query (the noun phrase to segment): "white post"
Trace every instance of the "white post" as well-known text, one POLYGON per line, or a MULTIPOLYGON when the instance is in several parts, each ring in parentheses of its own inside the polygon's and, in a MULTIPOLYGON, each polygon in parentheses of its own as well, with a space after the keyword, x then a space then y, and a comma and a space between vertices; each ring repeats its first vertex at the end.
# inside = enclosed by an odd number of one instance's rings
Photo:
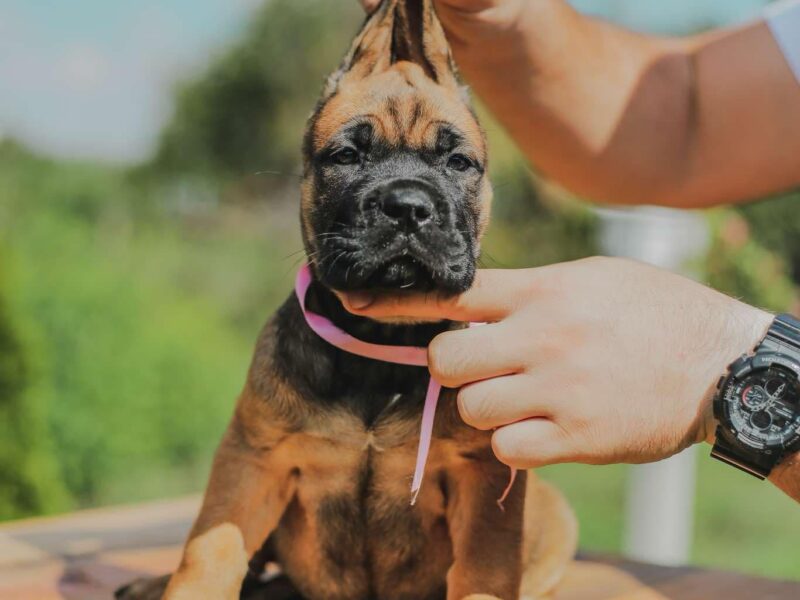
MULTIPOLYGON (((691 548, 695 475, 695 451, 691 448, 681 454, 657 463, 633 466, 629 474, 626 507, 624 551, 629 558, 662 565, 681 565, 688 561, 691 548)), ((708 247, 709 237, 705 221, 701 215, 689 212, 651 207, 642 207, 633 209, 603 209, 598 211, 601 219, 600 238, 601 248, 606 255, 632 258, 691 276, 698 276, 690 270, 690 262, 703 256, 708 247)))

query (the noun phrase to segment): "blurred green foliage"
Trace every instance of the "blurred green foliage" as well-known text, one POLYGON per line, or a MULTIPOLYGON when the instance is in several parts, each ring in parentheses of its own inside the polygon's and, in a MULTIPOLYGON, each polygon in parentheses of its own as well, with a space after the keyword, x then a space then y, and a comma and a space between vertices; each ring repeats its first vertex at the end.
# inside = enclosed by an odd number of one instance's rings
POLYGON ((48 438, 48 432, 45 421, 46 415, 41 398, 37 397, 32 388, 35 372, 29 361, 33 360, 31 352, 26 352, 19 329, 20 318, 9 311, 5 297, 8 279, 5 272, 8 261, 7 253, 0 247, 0 445, 0 515, 6 517, 46 512, 61 507, 64 499, 64 491, 55 475, 52 451, 53 445, 48 438))
MULTIPOLYGON (((291 288, 294 270, 302 259, 297 216, 299 149, 304 119, 312 109, 325 75, 337 64, 361 18, 356 4, 323 0, 272 0, 258 13, 246 35, 212 63, 202 76, 180 86, 174 113, 152 162, 131 170, 42 159, 10 142, 0 143, 0 519, 100 504, 169 496, 203 488, 209 460, 242 384, 258 328, 291 288)), ((483 265, 491 267, 533 266, 596 254, 594 213, 578 202, 538 184, 496 123, 484 113, 483 122, 489 134, 496 195, 493 224, 486 239, 483 265)), ((700 563, 800 578, 794 543, 800 534, 794 506, 777 492, 703 459, 700 463, 695 559, 700 563)), ((784 310, 797 294, 787 274, 800 263, 797 196, 735 211, 719 210, 709 216, 715 240, 702 268, 712 285, 755 304, 784 310)), ((583 547, 590 550, 620 550, 626 467, 556 466, 543 471, 569 495, 581 519, 583 547)))
POLYGON ((322 86, 324 76, 336 66, 356 32, 362 15, 356 2, 326 2, 318 0, 272 0, 255 16, 242 40, 212 63, 202 77, 183 85, 178 92, 175 116, 164 131, 159 148, 152 165, 159 173, 200 174, 204 176, 235 178, 252 175, 265 169, 280 173, 289 173, 296 169, 300 158, 300 134, 322 86))
MULTIPOLYGON (((2 423, 11 427, 11 435, 0 437, 3 476, 22 481, 26 477, 67 492, 59 498, 48 492, 46 500, 25 499, 34 494, 21 483, 2 487, 26 498, 0 506, 0 517, 175 493, 197 488, 244 379, 252 343, 262 318, 242 317, 242 303, 252 296, 247 291, 233 299, 241 278, 251 277, 259 291, 257 309, 281 296, 265 289, 277 275, 256 276, 258 254, 277 256, 281 252, 280 239, 259 240, 260 231, 237 230, 239 240, 219 238, 222 225, 210 231, 166 218, 161 222, 141 222, 132 218, 129 207, 140 198, 121 173, 89 165, 61 164, 38 159, 9 144, 0 147, 0 201, 4 218, 0 222, 0 236, 12 250, 13 267, 4 287, 14 322, 26 322, 39 372, 25 391, 20 380, 9 380, 2 407, 11 413, 2 423), (29 467, 42 453, 56 466, 50 474, 29 467), (245 255, 253 262, 233 277, 226 274, 245 255), (183 473, 182 477, 163 476, 157 483, 152 474, 183 473), (215 293, 203 293, 206 285, 214 286, 215 293)), ((4 334, 4 350, 10 346, 16 352, 2 363, 22 377, 20 347, 4 334)))
POLYGON ((800 282, 800 209, 800 192, 795 192, 743 206, 740 210, 750 225, 754 238, 767 249, 782 257, 786 262, 795 281, 800 282))
MULTIPOLYGON (((699 565, 781 578, 800 579, 800 575, 794 541, 800 534, 800 519, 796 518, 798 508, 796 502, 771 485, 760 482, 709 457, 710 446, 698 446, 697 451, 697 473, 692 562, 699 565)), ((558 465, 539 470, 540 475, 563 490, 579 517, 581 546, 585 550, 616 554, 622 552, 627 475, 631 467, 623 465, 599 466, 575 465, 558 465)))
MULTIPOLYGON (((740 297, 751 304, 777 312, 788 311, 797 297, 797 288, 790 276, 792 256, 790 243, 783 246, 785 252, 774 252, 767 249, 752 233, 753 226, 735 210, 718 210, 710 213, 709 220, 712 232, 712 244, 706 259, 705 270, 707 282, 717 289, 736 297, 740 297)), ((780 211, 776 211, 776 219, 768 229, 790 232, 800 221, 797 217, 781 219, 780 211)))

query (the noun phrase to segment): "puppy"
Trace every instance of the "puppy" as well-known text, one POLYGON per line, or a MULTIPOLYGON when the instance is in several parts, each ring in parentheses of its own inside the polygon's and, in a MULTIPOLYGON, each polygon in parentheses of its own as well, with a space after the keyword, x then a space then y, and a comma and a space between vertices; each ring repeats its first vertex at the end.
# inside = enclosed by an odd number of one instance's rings
MULTIPOLYGON (((509 470, 492 455, 489 433, 469 429, 458 417, 454 391, 446 389, 441 398, 422 490, 414 507, 410 505, 409 483, 414 468, 422 406, 429 375, 424 368, 385 363, 349 354, 328 344, 309 329, 293 294, 262 330, 244 389, 216 455, 202 508, 189 537, 180 566, 170 578, 139 582, 117 593, 120 598, 185 600, 289 597, 316 600, 402 600, 543 597, 553 589, 574 552, 576 532, 573 516, 560 494, 531 475, 519 474, 502 511, 496 502, 508 484, 509 470), (256 581, 266 561, 278 563, 292 589, 287 597, 256 581)), ((430 0, 385 0, 364 25, 339 70, 330 77, 305 133, 301 215, 303 239, 313 275, 307 305, 353 336, 377 344, 426 346, 436 334, 461 325, 454 323, 380 323, 348 314, 338 294, 368 290, 384 295, 420 291, 451 295, 468 290, 474 279, 481 235, 487 226, 491 198, 485 138, 458 82, 445 37, 430 0)))

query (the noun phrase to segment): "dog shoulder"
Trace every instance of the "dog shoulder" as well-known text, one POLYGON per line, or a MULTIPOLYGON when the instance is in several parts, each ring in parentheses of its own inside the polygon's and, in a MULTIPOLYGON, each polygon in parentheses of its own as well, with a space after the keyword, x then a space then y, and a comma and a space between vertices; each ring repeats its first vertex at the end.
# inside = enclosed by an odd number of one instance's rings
POLYGON ((307 404, 284 371, 284 358, 297 352, 285 347, 288 342, 291 346, 291 337, 281 333, 293 329, 291 303, 296 302, 293 295, 284 304, 266 323, 258 336, 244 388, 239 396, 228 434, 252 446, 273 445, 276 441, 289 434, 301 430, 307 413, 307 404))

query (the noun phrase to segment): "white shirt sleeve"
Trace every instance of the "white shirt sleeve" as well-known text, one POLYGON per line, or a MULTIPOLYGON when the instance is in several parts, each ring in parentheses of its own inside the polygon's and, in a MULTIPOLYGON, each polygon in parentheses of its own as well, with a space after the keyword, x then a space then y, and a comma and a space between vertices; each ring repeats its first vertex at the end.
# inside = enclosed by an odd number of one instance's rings
POLYGON ((772 4, 767 7, 765 15, 766 21, 785 56, 788 63, 800 83, 800 0, 784 0, 772 4))

